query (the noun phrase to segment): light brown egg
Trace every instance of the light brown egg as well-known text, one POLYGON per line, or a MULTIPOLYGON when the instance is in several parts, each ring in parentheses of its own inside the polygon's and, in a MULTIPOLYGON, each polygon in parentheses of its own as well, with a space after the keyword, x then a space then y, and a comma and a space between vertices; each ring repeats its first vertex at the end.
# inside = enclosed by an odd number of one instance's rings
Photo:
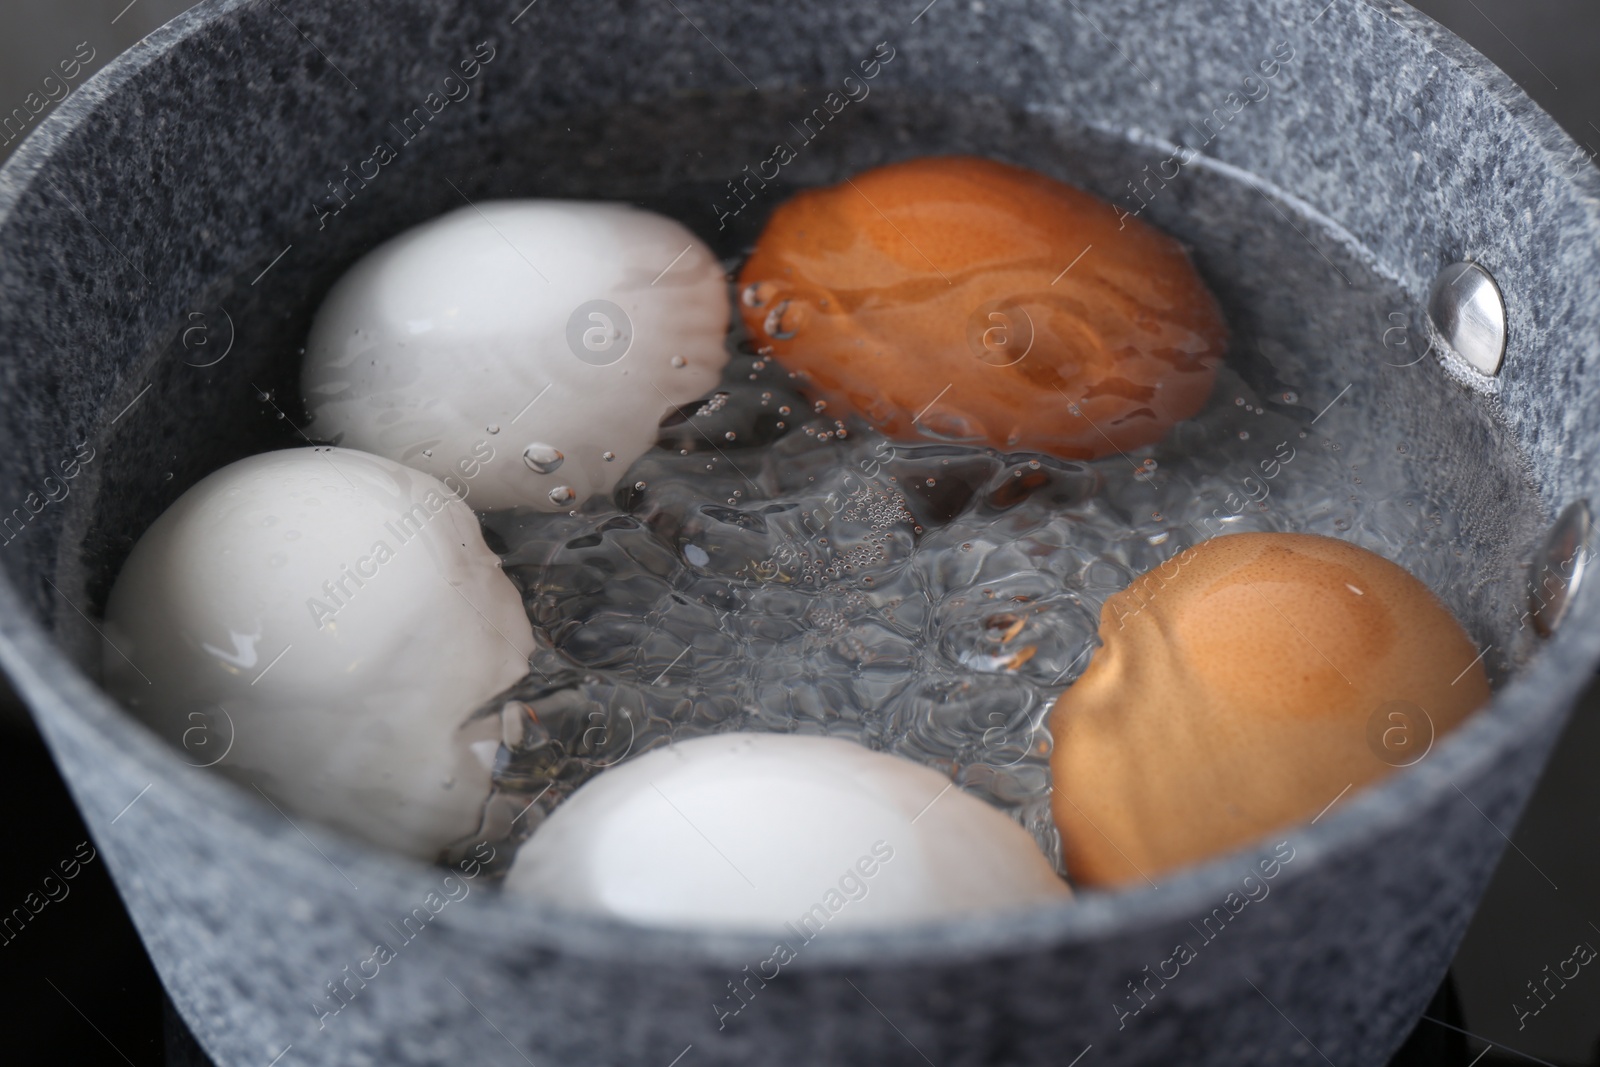
POLYGON ((869 170, 832 187, 805 190, 776 209, 740 274, 740 310, 751 337, 837 414, 855 412, 890 437, 928 436, 1083 460, 1158 442, 1175 422, 1195 416, 1210 394, 1228 334, 1217 303, 1178 242, 1087 192, 1019 167, 969 156, 914 159, 869 170))
POLYGON ((1102 643, 1081 678, 1059 698, 1051 713, 1053 806, 1071 879, 1081 885, 1112 885, 1147 878, 1243 845, 1279 827, 1315 816, 1342 793, 1425 756, 1429 745, 1490 697, 1478 650, 1451 614, 1420 581, 1384 558, 1340 540, 1306 534, 1248 533, 1210 539, 1148 572, 1104 604, 1099 632, 1102 643))

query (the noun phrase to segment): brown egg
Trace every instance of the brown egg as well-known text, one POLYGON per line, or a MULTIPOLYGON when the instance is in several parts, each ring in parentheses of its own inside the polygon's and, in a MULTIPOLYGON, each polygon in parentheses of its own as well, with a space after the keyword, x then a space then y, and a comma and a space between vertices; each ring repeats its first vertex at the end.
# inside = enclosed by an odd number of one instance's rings
POLYGON ((1336 539, 1304 534, 1247 533, 1208 540, 1159 566, 1107 601, 1101 615, 1099 648, 1081 678, 1059 698, 1051 713, 1054 818, 1061 832, 1069 876, 1080 885, 1108 885, 1148 878, 1254 841, 1272 829, 1316 816, 1349 786, 1357 787, 1423 757, 1435 737, 1453 728, 1490 696, 1478 650, 1446 608, 1407 571, 1375 554, 1336 539))
POLYGON ((867 171, 839 185, 802 192, 777 208, 741 273, 741 314, 751 336, 837 413, 853 410, 890 436, 923 435, 1079 459, 1093 458, 1155 442, 1177 421, 1195 415, 1209 397, 1227 333, 1217 305, 1178 242, 1084 191, 1018 167, 969 156, 916 159, 867 171))

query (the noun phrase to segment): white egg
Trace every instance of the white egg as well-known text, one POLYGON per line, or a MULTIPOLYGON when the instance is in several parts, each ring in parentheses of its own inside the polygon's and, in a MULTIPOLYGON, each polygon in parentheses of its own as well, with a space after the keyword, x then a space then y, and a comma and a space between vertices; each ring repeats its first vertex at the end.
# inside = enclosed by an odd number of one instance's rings
POLYGON ((724 272, 709 248, 678 222, 622 204, 543 200, 486 202, 458 210, 402 233, 359 260, 335 285, 314 317, 301 378, 314 437, 380 454, 444 479, 471 478, 469 504, 482 511, 525 505, 549 511, 568 511, 593 494, 610 492, 629 465, 654 444, 660 419, 671 409, 701 397, 714 386, 725 363, 729 307, 724 272))
POLYGON ((521 848, 506 881, 506 889, 642 925, 753 930, 809 939, 823 928, 865 928, 998 911, 1064 899, 1071 893, 1021 826, 927 767, 838 739, 769 734, 736 733, 704 737, 661 748, 598 774, 558 807, 521 848))
POLYGON ((493 757, 498 719, 462 726, 473 709, 524 675, 534 639, 519 594, 484 541, 475 514, 436 479, 384 458, 339 448, 303 448, 256 455, 229 465, 192 486, 143 534, 123 567, 107 602, 104 674, 108 689, 198 766, 212 763, 258 787, 288 812, 318 818, 379 844, 426 859, 476 830, 490 784, 484 756, 493 757))

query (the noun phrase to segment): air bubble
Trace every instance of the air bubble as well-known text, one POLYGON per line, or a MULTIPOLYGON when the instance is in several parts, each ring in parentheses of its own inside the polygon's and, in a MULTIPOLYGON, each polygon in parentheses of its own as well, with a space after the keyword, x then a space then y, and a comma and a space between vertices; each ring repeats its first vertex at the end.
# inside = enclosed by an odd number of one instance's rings
POLYGON ((548 496, 551 502, 557 505, 565 505, 575 500, 577 496, 576 492, 571 486, 557 486, 549 491, 548 496))
POLYGON ((789 300, 783 300, 774 306, 764 319, 763 331, 774 340, 788 340, 796 336, 803 318, 802 308, 789 300))
POLYGON ((681 369, 687 365, 687 361, 685 357, 678 355, 671 358, 670 363, 673 368, 681 369))
POLYGON ((730 400, 731 394, 726 391, 717 391, 705 402, 700 405, 695 414, 695 418, 704 418, 723 410, 730 400))
POLYGON ((492 423, 486 426, 486 432, 491 435, 497 435, 500 431, 500 426, 496 423, 492 423))
POLYGON ((617 458, 615 452, 609 450, 602 453, 602 458, 607 462, 612 462, 617 458))
MULTIPOLYGON (((536 442, 528 444, 523 452, 523 460, 529 468, 539 474, 547 475, 553 473, 563 465, 564 454, 551 445, 536 442)), ((565 503, 567 500, 556 500, 557 503, 565 503)), ((552 500, 556 496, 552 491, 552 500)))

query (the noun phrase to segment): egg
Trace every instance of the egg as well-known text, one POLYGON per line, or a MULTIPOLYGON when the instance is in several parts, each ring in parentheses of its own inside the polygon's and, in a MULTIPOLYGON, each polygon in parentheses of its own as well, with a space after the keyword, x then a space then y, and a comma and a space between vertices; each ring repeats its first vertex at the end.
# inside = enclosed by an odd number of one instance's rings
POLYGON ((1204 541, 1140 577, 1102 607, 1100 645, 1083 675, 1060 697, 1051 711, 1053 808, 1070 876, 1078 885, 1112 885, 1148 878, 1249 843, 1276 829, 1314 816, 1346 792, 1424 757, 1435 737, 1452 729, 1490 696, 1480 653, 1459 624, 1425 586, 1399 566, 1371 552, 1334 538, 1292 533, 1242 533, 1204 541))
POLYGON ((312 817, 389 848, 425 859, 476 831, 489 789, 488 763, 499 735, 498 719, 463 725, 471 711, 525 675, 534 640, 519 594, 485 544, 473 512, 436 479, 387 459, 351 450, 321 447, 269 452, 231 463, 188 489, 141 535, 107 599, 103 673, 108 690, 198 766, 213 764, 258 788, 288 813, 312 817))
POLYGON ((662 416, 711 390, 727 360, 728 294, 723 269, 705 243, 671 219, 621 204, 513 199, 470 205, 408 230, 364 256, 331 289, 313 320, 300 380, 314 438, 378 454, 439 477, 468 481, 470 506, 482 511, 525 506, 547 511, 570 511, 593 495, 609 493, 631 463, 653 445, 662 416))
POLYGON ((800 374, 833 413, 854 412, 891 437, 919 435, 1080 460, 1158 442, 1174 423, 1197 414, 1209 396, 1227 335, 1219 307, 1178 242, 1082 190, 1019 167, 972 157, 921 158, 864 172, 836 186, 804 191, 776 209, 740 274, 740 311, 747 330, 785 367, 800 374))
POLYGON ((1070 892, 1020 825, 926 767, 840 739, 773 734, 733 733, 703 737, 660 748, 600 773, 563 802, 522 846, 506 881, 506 890, 636 924, 792 933, 807 941, 822 929, 868 928, 1015 909, 1069 899, 1070 892))

